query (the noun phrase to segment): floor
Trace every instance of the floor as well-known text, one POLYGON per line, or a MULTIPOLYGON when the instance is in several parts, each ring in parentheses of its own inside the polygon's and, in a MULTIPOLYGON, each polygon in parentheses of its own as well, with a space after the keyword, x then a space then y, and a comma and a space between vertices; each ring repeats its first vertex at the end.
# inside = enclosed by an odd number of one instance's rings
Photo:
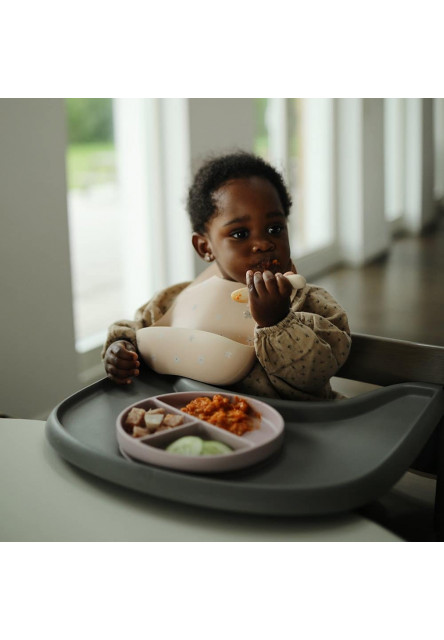
POLYGON ((359 269, 353 268, 341 268, 314 279, 315 283, 327 289, 347 311, 352 332, 368 334, 429 344, 444 346, 444 215, 435 229, 429 231, 419 238, 405 236, 394 240, 391 250, 388 256, 359 269))
MULTIPOLYGON (((314 279, 313 282, 327 289, 341 304, 347 312, 352 332, 368 334, 429 344, 444 346, 444 215, 434 229, 429 230, 420 237, 403 236, 394 240, 390 253, 386 257, 359 269, 343 267, 314 279)), ((433 525, 434 511, 435 481, 429 477, 408 472, 386 496, 361 510, 363 514, 395 532, 409 541, 436 541, 433 525)))

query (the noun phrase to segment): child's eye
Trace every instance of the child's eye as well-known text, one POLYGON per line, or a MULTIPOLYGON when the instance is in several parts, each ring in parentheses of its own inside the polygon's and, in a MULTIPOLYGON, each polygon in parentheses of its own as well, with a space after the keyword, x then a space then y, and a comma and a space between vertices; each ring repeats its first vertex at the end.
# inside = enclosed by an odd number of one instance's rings
POLYGON ((240 229, 235 231, 230 234, 233 238, 238 239, 240 240, 245 239, 248 237, 248 231, 245 229, 240 229))
POLYGON ((284 225, 277 224, 269 226, 268 229, 268 233, 271 235, 277 235, 281 233, 284 227, 282 226, 284 225))

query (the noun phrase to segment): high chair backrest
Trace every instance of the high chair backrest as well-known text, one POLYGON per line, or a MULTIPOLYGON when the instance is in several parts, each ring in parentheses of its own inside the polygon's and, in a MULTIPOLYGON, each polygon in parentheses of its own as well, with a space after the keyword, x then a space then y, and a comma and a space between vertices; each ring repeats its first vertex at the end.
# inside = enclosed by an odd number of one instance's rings
POLYGON ((405 382, 423 382, 444 385, 444 347, 417 343, 362 334, 352 334, 352 347, 348 360, 336 375, 340 377, 383 386, 405 382))

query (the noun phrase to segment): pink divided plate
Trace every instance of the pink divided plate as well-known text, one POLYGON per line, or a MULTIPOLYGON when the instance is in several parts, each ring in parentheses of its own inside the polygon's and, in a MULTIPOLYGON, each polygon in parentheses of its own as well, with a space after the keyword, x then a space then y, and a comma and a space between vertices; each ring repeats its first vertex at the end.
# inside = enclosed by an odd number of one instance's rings
MULTIPOLYGON (((183 471, 206 473, 228 471, 244 468, 259 462, 274 453, 282 444, 284 433, 284 421, 280 413, 266 403, 250 398, 245 398, 252 409, 261 416, 253 421, 254 429, 239 436, 185 413, 179 410, 197 397, 213 397, 214 393, 198 392, 183 392, 181 393, 171 393, 150 397, 126 407, 119 415, 116 422, 116 432, 119 448, 124 457, 146 463, 183 471), (164 408, 167 413, 183 416, 183 423, 166 431, 136 438, 125 430, 124 424, 129 411, 135 407, 145 409, 164 408), (232 449, 230 453, 200 456, 183 455, 166 451, 167 446, 182 436, 197 436, 205 440, 215 440, 226 444, 232 449)), ((220 393, 224 397, 233 400, 237 397, 242 397, 236 394, 220 393)))

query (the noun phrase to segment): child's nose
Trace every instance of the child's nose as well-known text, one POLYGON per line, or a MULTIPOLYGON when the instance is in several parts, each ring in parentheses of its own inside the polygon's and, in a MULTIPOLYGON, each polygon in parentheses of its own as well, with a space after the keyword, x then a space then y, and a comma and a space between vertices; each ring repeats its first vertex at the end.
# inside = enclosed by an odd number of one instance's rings
POLYGON ((253 253, 262 252, 273 250, 275 246, 271 239, 265 238, 263 239, 257 239, 253 241, 252 250, 253 253))

